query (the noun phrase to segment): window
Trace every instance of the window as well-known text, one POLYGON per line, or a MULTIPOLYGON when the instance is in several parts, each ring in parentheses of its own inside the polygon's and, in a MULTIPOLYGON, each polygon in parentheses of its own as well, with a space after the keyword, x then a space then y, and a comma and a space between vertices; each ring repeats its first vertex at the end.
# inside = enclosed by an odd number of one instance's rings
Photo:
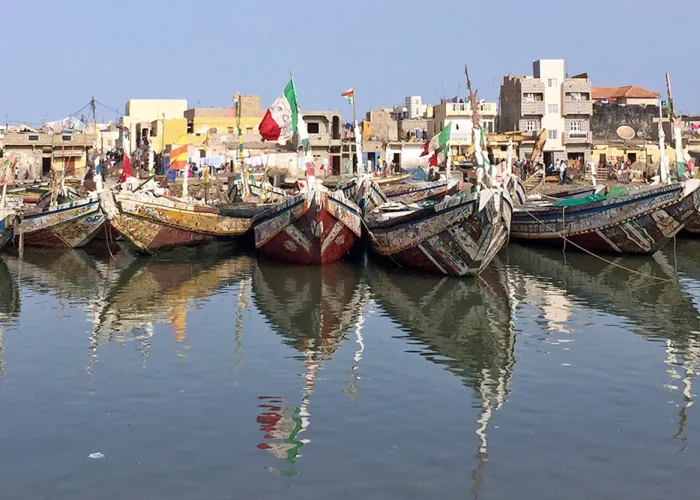
POLYGON ((39 140, 39 136, 35 134, 32 134, 28 135, 28 140, 31 141, 37 141, 39 140))
POLYGON ((523 95, 523 101, 526 102, 535 102, 535 97, 534 93, 526 93, 524 94, 523 95))
POLYGON ((218 129, 215 127, 211 127, 213 128, 209 128, 209 133, 213 134, 217 134, 218 133, 218 129))
POLYGON ((525 125, 526 132, 527 131, 532 132, 537 130, 538 129, 537 122, 534 120, 528 120, 525 125))
POLYGON ((307 129, 308 133, 313 134, 319 134, 320 132, 320 127, 318 122, 311 122, 307 124, 307 129))
POLYGON ((558 131, 556 130, 549 130, 548 133, 548 139, 554 140, 558 139, 558 131))
POLYGON ((234 132, 234 127, 227 127, 227 133, 229 134, 233 134, 234 132))
POLYGON ((201 150, 200 148, 199 153, 200 158, 205 158, 206 156, 206 151, 202 149, 201 150))
POLYGON ((559 109, 558 104, 549 104, 548 107, 548 113, 553 114, 557 114, 559 113, 559 109))
POLYGON ((557 87, 557 79, 548 79, 548 87, 553 88, 557 87))
POLYGON ((72 141, 72 135, 68 134, 61 136, 62 141, 72 141))
POLYGON ((572 132, 580 132, 581 130, 581 122, 577 120, 578 121, 573 121, 569 122, 569 131, 572 132))
POLYGON ((567 94, 569 98, 570 101, 582 101, 582 94, 579 92, 575 92, 573 93, 567 94))
POLYGON ((192 121, 188 121, 187 124, 187 134, 192 134, 194 131, 194 125, 192 121))

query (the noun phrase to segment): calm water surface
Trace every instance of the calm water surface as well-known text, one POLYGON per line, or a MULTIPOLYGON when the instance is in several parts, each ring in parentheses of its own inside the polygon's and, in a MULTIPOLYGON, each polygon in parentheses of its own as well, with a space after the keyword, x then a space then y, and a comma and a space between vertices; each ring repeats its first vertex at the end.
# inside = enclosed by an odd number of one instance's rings
POLYGON ((655 499, 675 496, 694 497, 700 489, 700 416, 693 406, 700 348, 700 242, 679 242, 654 258, 614 260, 637 274, 583 255, 510 246, 480 279, 463 280, 423 276, 360 262, 299 269, 212 247, 145 260, 120 251, 115 260, 90 250, 61 253, 27 249, 23 263, 7 254, 0 261, 0 490, 2 499, 135 499, 316 498, 655 499), (104 459, 87 458, 98 451, 104 459))

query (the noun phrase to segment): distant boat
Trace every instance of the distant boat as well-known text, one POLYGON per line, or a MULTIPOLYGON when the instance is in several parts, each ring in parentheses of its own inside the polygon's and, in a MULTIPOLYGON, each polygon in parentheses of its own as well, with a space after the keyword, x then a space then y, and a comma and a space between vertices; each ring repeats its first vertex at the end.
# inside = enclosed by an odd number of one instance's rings
POLYGON ((511 237, 515 239, 562 244, 562 237, 585 250, 625 254, 652 254, 659 250, 682 229, 700 205, 700 181, 693 180, 686 183, 631 189, 617 196, 597 194, 575 199, 570 198, 556 201, 529 202, 516 208, 512 218, 511 237))

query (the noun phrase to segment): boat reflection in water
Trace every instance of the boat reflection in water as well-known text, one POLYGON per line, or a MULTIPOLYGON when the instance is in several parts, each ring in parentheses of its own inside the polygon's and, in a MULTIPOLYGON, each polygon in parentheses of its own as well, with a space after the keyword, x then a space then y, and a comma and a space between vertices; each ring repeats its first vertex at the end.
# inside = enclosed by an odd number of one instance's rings
POLYGON ((442 365, 462 380, 464 385, 474 390, 479 401, 479 413, 475 425, 475 431, 478 438, 477 464, 473 473, 474 494, 478 495, 482 480, 482 468, 488 460, 488 427, 494 411, 501 409, 506 400, 515 362, 514 354, 515 336, 512 320, 514 301, 509 294, 508 276, 497 261, 475 279, 466 280, 448 277, 438 278, 400 271, 389 274, 382 269, 373 269, 368 274, 373 297, 390 317, 413 339, 417 340, 427 348, 419 353, 432 362, 442 365))
MULTIPOLYGON (((107 293, 92 303, 93 322, 94 327, 90 342, 90 348, 95 357, 99 345, 109 342, 121 342, 135 341, 141 344, 141 350, 146 356, 150 348, 149 338, 153 335, 155 323, 169 323, 175 340, 179 343, 185 344, 187 334, 186 321, 188 308, 196 306, 196 301, 203 300, 227 286, 240 281, 249 276, 253 259, 246 255, 230 255, 230 251, 223 253, 217 251, 197 252, 194 258, 191 249, 161 257, 157 256, 147 259, 136 259, 119 272, 119 277, 107 293)), ((184 358, 187 345, 177 354, 184 358)))
POLYGON ((556 250, 513 246, 503 257, 516 271, 514 281, 518 295, 537 296, 539 305, 548 324, 548 329, 561 331, 561 315, 572 309, 572 301, 592 309, 626 318, 626 325, 631 331, 648 340, 663 341, 666 345, 664 363, 668 365, 667 372, 669 379, 663 386, 673 391, 681 391, 684 397, 679 416, 679 427, 675 437, 682 439, 686 425, 688 409, 693 405, 692 382, 696 375, 700 356, 700 320, 696 306, 688 289, 689 284, 700 291, 700 282, 676 274, 675 268, 676 256, 679 263, 692 264, 700 261, 686 244, 681 244, 674 258, 672 249, 657 253, 651 258, 643 259, 624 257, 613 258, 610 264, 587 255, 572 252, 565 255, 556 250))
POLYGON ((318 267, 291 267, 264 260, 256 264, 252 282, 252 296, 258 311, 265 316, 273 330, 283 337, 285 343, 299 352, 304 365, 304 382, 300 392, 299 405, 286 405, 280 396, 259 396, 260 413, 257 419, 266 439, 257 446, 286 461, 292 470, 279 470, 279 474, 293 476, 299 472, 294 469, 302 447, 311 441, 302 437, 308 429, 311 419, 310 404, 315 387, 317 374, 332 357, 344 340, 353 333, 360 347, 356 353, 353 369, 354 378, 345 392, 356 392, 357 368, 363 348, 361 333, 364 309, 369 299, 369 289, 362 277, 363 269, 341 262, 318 267))
POLYGON ((4 352, 4 330, 8 327, 12 328, 16 326, 20 310, 20 296, 17 284, 4 261, 0 259, 0 379, 4 374, 3 354, 4 352))

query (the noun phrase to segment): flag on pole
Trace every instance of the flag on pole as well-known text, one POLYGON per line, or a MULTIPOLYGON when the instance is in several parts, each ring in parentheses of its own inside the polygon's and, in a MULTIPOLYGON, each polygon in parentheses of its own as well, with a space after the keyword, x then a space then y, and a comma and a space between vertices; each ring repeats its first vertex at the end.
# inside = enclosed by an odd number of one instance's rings
POLYGON ((354 89, 352 88, 341 94, 341 96, 346 98, 351 106, 354 102, 354 89))
POLYGON ((426 156, 437 151, 445 146, 449 142, 451 135, 452 130, 452 126, 451 122, 449 122, 442 131, 431 139, 429 142, 425 143, 423 153, 422 151, 421 156, 426 156))
POLYGON ((259 126, 259 130, 263 141, 273 141, 283 144, 292 139, 295 134, 299 134, 299 140, 305 150, 308 146, 308 134, 305 123, 300 115, 297 96, 293 79, 290 80, 281 96, 274 101, 272 105, 268 110, 259 126))

